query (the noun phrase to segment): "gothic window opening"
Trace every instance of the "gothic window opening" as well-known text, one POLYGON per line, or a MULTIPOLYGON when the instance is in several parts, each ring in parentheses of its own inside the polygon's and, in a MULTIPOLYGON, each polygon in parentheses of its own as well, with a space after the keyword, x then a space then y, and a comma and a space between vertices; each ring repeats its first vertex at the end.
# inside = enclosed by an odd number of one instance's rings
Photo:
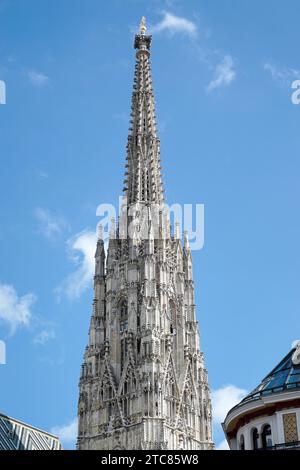
POLYGON ((142 192, 141 190, 142 194, 142 198, 143 202, 145 199, 145 173, 146 172, 142 171, 142 180, 141 178, 142 182, 141 180, 142 192))
POLYGON ((194 406, 194 397, 193 393, 190 393, 190 402, 191 406, 194 406))
POLYGON ((185 405, 184 408, 184 413, 186 424, 189 425, 189 410, 187 405, 185 405))
POLYGON ((129 399, 125 398, 123 400, 123 414, 125 417, 128 416, 129 413, 127 412, 129 411, 128 408, 128 400, 129 399))
POLYGON ((170 332, 172 335, 176 335, 177 319, 176 311, 176 307, 174 301, 172 300, 170 300, 169 304, 170 322, 170 332))
POLYGON ((109 403, 107 408, 108 416, 108 421, 109 421, 112 415, 112 405, 113 404, 109 403))
POLYGON ((112 398, 113 396, 113 392, 112 387, 108 384, 106 384, 105 388, 105 392, 104 394, 105 400, 108 400, 112 398))
POLYGON ((121 372, 124 368, 127 355, 127 346, 126 339, 122 339, 121 342, 121 346, 120 344, 121 350, 121 358, 120 356, 121 362, 120 360, 121 366, 121 372))
POLYGON ((193 410, 192 417, 192 426, 195 427, 196 425, 196 418, 195 413, 193 410))
POLYGON ((122 333, 127 330, 128 326, 128 310, 127 303, 125 300, 121 303, 120 308, 120 333, 122 333))

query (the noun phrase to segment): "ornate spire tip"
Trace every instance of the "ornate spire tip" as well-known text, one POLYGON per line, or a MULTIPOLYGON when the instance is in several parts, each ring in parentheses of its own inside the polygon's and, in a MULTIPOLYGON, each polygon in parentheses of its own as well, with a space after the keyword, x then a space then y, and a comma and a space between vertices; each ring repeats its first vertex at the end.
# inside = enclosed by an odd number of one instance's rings
POLYGON ((146 24, 146 18, 144 16, 141 18, 140 27, 140 34, 144 35, 147 29, 146 24))

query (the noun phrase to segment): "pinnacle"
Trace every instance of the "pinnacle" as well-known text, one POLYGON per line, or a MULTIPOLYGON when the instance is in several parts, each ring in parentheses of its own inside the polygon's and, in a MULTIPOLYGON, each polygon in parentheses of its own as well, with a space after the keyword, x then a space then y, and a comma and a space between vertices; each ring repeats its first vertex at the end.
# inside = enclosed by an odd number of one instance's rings
POLYGON ((124 190, 128 198, 128 203, 131 204, 139 202, 161 204, 163 200, 162 182, 160 162, 160 155, 159 140, 157 136, 155 113, 155 106, 152 83, 151 72, 151 68, 149 58, 150 36, 145 36, 146 26, 144 16, 141 23, 140 35, 137 35, 135 41, 135 47, 142 51, 147 52, 147 54, 137 54, 136 60, 131 107, 129 133, 127 147, 126 168, 124 190))

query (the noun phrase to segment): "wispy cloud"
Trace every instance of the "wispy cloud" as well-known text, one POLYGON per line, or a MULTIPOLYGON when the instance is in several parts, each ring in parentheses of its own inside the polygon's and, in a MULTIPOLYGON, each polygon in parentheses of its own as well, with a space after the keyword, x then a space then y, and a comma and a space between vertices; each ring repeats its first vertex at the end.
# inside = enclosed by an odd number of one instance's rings
POLYGON ((44 180, 49 178, 49 176, 45 171, 41 170, 37 170, 36 173, 37 177, 40 179, 44 180))
POLYGON ((192 21, 186 18, 177 16, 167 11, 162 12, 163 17, 162 17, 161 21, 154 25, 149 28, 149 33, 152 34, 166 32, 172 34, 182 33, 192 37, 195 37, 197 34, 197 25, 192 21))
POLYGON ((225 55, 221 62, 216 66, 213 80, 209 84, 207 87, 207 91, 210 92, 216 89, 221 87, 228 86, 235 80, 236 76, 235 66, 233 58, 229 55, 225 55))
POLYGON ((223 436, 218 443, 217 441, 216 450, 223 450, 228 449, 227 441, 223 439, 224 435, 221 425, 230 409, 241 401, 245 397, 248 392, 244 389, 239 388, 234 385, 228 385, 212 391, 212 404, 213 416, 214 434, 218 436, 223 436))
POLYGON ((35 209, 34 214, 39 224, 38 231, 44 236, 49 239, 52 239, 58 236, 62 233, 64 229, 68 228, 68 225, 64 218, 62 217, 52 215, 48 210, 39 207, 35 209))
POLYGON ((27 326, 29 325, 32 318, 32 313, 31 309, 33 304, 36 302, 37 298, 32 292, 22 296, 19 296, 15 288, 11 285, 4 284, 0 284, 0 321, 6 324, 10 329, 11 335, 15 332, 18 327, 27 326))
POLYGON ((41 331, 33 338, 33 343, 36 345, 44 346, 44 345, 50 341, 50 340, 55 339, 56 335, 54 330, 52 329, 46 330, 48 329, 45 329, 41 331))
POLYGON ((48 84, 50 79, 49 78, 49 77, 42 73, 34 70, 27 70, 26 73, 26 75, 28 79, 31 84, 37 87, 42 87, 48 84))
POLYGON ((263 69, 268 73, 269 73, 273 81, 275 82, 279 85, 283 87, 290 86, 291 82, 295 79, 300 79, 300 71, 293 68, 284 67, 276 65, 273 63, 269 62, 265 62, 263 65, 263 69))
POLYGON ((77 437, 78 421, 75 417, 72 421, 67 424, 53 427, 51 430, 51 433, 59 437, 63 445, 66 444, 69 447, 71 443, 74 447, 76 442, 77 437))
POLYGON ((239 388, 234 385, 227 385, 223 387, 212 391, 212 404, 214 421, 219 424, 223 422, 229 410, 243 399, 247 393, 247 390, 239 388))
MULTIPOLYGON (((222 52, 219 48, 212 48, 208 45, 207 41, 212 35, 211 29, 201 24, 201 30, 198 25, 198 18, 195 14, 193 20, 187 18, 183 16, 178 16, 169 11, 164 10, 160 12, 162 18, 156 23, 149 24, 147 33, 152 34, 157 34, 164 33, 171 37, 176 34, 190 38, 190 42, 189 46, 193 49, 199 61, 207 66, 209 70, 213 70, 213 76, 210 82, 205 88, 206 92, 211 92, 217 89, 228 87, 237 77, 236 66, 234 59, 230 54, 222 52)), ((131 29, 136 33, 137 27, 131 29)), ((172 0, 168 6, 172 6, 172 0)))
POLYGON ((86 230, 77 234, 67 241, 67 251, 70 258, 77 267, 77 269, 69 275, 62 282, 55 290, 55 292, 59 300, 64 294, 71 300, 77 299, 84 291, 92 285, 92 280, 94 273, 94 258, 96 247, 97 238, 95 232, 88 230, 86 230))

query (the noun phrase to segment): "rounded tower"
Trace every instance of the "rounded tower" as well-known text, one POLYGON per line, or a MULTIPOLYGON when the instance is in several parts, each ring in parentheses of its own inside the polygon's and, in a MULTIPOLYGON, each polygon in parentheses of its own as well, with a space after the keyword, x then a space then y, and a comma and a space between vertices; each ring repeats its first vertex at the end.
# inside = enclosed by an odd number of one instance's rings
POLYGON ((223 428, 231 450, 246 450, 269 449, 275 450, 288 449, 300 449, 300 340, 271 372, 264 378, 260 384, 237 405, 229 411, 223 424, 223 428))

